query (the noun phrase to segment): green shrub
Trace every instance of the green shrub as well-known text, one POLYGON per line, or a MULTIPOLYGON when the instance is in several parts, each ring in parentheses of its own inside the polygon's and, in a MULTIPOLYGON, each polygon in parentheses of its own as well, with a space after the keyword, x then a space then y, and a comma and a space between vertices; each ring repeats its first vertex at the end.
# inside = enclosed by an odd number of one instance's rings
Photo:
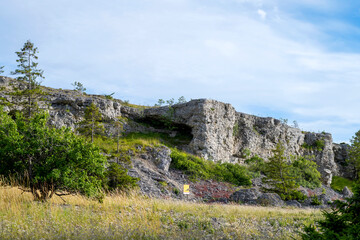
POLYGON ((171 164, 171 168, 182 170, 189 175, 192 180, 203 179, 212 179, 220 181, 228 182, 239 186, 242 185, 251 185, 251 181, 247 171, 245 167, 238 164, 224 163, 216 163, 199 158, 190 154, 185 153, 173 148, 171 155, 172 160, 171 164))
POLYGON ((352 191, 353 191, 354 183, 354 181, 343 177, 337 176, 333 176, 331 186, 331 188, 335 190, 336 191, 342 191, 345 186, 346 186, 352 191))
POLYGON ((173 192, 175 195, 179 195, 180 194, 180 190, 177 188, 173 188, 173 192))
POLYGON ((231 183, 238 186, 245 185, 251 185, 250 176, 249 178, 248 173, 245 167, 238 164, 224 163, 222 164, 216 164, 214 171, 215 178, 219 180, 231 183))
POLYGON ((320 181, 321 176, 320 172, 317 169, 317 165, 314 161, 307 159, 304 157, 299 157, 294 160, 293 159, 291 171, 292 175, 297 183, 302 186, 314 189, 321 186, 321 179, 320 181))
POLYGON ((322 204, 318 197, 319 196, 315 196, 312 198, 311 205, 317 206, 322 204))
POLYGON ((279 195, 282 199, 282 200, 286 201, 291 200, 296 200, 300 202, 304 201, 307 197, 307 196, 300 191, 296 190, 292 190, 294 191, 291 191, 285 194, 281 193, 279 195))
POLYGON ((11 174, 15 174, 21 177, 27 177, 28 181, 21 184, 23 188, 32 193, 35 200, 46 201, 56 195, 61 195, 65 193, 70 193, 79 192, 89 197, 94 197, 100 200, 103 196, 101 187, 104 176, 106 158, 100 153, 99 149, 92 144, 88 143, 82 138, 74 134, 70 128, 64 128, 58 129, 49 127, 48 122, 49 114, 44 112, 38 113, 34 113, 31 118, 26 119, 20 114, 16 114, 15 120, 0 108, 0 174, 7 177, 11 174))
POLYGON ((105 188, 111 191, 115 190, 126 191, 124 190, 129 190, 136 187, 139 180, 139 178, 135 178, 130 176, 127 174, 128 170, 122 166, 116 163, 111 163, 108 168, 106 172, 107 182, 105 188))

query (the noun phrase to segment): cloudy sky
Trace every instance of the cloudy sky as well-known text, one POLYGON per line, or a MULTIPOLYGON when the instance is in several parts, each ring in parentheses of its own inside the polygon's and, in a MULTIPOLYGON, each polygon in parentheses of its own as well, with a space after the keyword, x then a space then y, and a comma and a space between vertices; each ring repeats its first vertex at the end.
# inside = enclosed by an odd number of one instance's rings
POLYGON ((347 142, 360 128, 360 2, 351 0, 134 0, 56 0, 0 0, 0 66, 5 65, 5 75, 16 68, 16 56, 14 52, 19 50, 29 38, 39 49, 39 67, 45 71, 43 85, 59 88, 72 88, 71 84, 75 81, 83 83, 90 93, 103 94, 115 93, 114 97, 138 104, 153 105, 160 99, 178 98, 184 95, 186 99, 209 98, 230 103, 240 112, 285 119, 291 124, 295 120, 302 130, 318 132, 324 131, 332 133, 335 142, 347 142))

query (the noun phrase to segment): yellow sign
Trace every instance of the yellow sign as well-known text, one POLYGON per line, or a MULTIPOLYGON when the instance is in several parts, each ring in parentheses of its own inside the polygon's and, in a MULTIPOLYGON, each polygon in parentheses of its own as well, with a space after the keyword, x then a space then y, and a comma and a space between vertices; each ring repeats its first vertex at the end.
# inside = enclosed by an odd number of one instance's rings
POLYGON ((184 185, 184 189, 183 194, 190 194, 189 187, 189 185, 184 185))

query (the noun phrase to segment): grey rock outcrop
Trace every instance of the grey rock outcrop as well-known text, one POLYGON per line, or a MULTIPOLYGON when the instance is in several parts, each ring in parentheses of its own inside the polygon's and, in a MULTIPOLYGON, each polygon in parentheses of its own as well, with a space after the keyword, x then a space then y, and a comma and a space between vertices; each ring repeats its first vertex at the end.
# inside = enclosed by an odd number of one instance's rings
POLYGON ((235 192, 230 196, 229 200, 235 202, 242 204, 255 205, 270 206, 274 206, 278 207, 284 205, 284 202, 277 193, 264 193, 260 191, 256 188, 252 188, 250 189, 241 189, 235 192))
POLYGON ((334 160, 338 167, 338 170, 337 175, 340 176, 351 179, 355 179, 356 177, 356 171, 354 165, 353 165, 348 161, 349 157, 349 151, 350 147, 348 144, 344 143, 339 144, 333 143, 334 160))
POLYGON ((319 165, 318 169, 322 175, 323 182, 329 187, 333 175, 339 175, 339 169, 338 165, 335 161, 332 136, 328 133, 318 133, 304 132, 297 128, 288 126, 286 123, 276 119, 259 117, 243 113, 238 113, 231 105, 208 99, 199 99, 183 104, 178 104, 171 107, 165 107, 145 109, 143 113, 143 118, 155 120, 164 118, 176 124, 181 124, 187 126, 191 129, 192 140, 188 145, 186 150, 209 160, 227 162, 242 163, 244 160, 244 152, 249 151, 252 156, 257 155, 266 160, 273 155, 271 149, 274 149, 279 141, 283 143, 286 155, 305 156, 314 156, 314 161, 319 165))
POLYGON ((262 205, 263 206, 271 206, 280 207, 284 205, 284 202, 278 194, 274 193, 263 193, 257 200, 258 204, 262 205))
POLYGON ((302 207, 301 203, 300 203, 296 200, 288 200, 290 201, 287 201, 284 203, 288 206, 300 208, 302 207))
MULTIPOLYGON (((265 118, 238 112, 229 104, 224 103, 209 99, 197 99, 186 103, 154 108, 136 108, 115 99, 111 99, 98 95, 87 95, 71 90, 44 88, 47 93, 46 100, 40 103, 42 107, 48 109, 51 117, 51 123, 58 127, 66 126, 75 128, 77 123, 83 119, 85 109, 93 102, 98 106, 103 116, 106 129, 110 135, 114 132, 111 121, 123 116, 129 120, 124 126, 124 132, 152 132, 167 133, 171 138, 182 134, 187 136, 188 142, 182 144, 182 149, 209 160, 225 162, 241 163, 245 160, 244 153, 250 152, 251 156, 258 155, 266 161, 272 155, 272 151, 279 141, 283 143, 286 155, 308 156, 313 155, 324 182, 328 187, 331 183, 332 176, 337 175, 348 177, 353 177, 353 167, 346 162, 347 154, 347 146, 343 144, 333 144, 331 134, 325 133, 316 133, 304 132, 297 128, 288 126, 285 121, 281 121, 270 117, 265 118)), ((21 83, 10 78, 0 77, 0 87, 4 90, 0 91, 0 95, 16 105, 17 99, 9 94, 13 86, 21 87, 21 83)), ((167 168, 165 163, 162 168, 167 168)))
POLYGON ((168 147, 164 146, 159 146, 161 147, 151 148, 150 153, 152 157, 151 159, 158 168, 167 172, 171 163, 171 156, 170 158, 171 151, 168 147))
POLYGON ((263 194, 258 189, 254 188, 249 188, 251 189, 241 189, 235 192, 231 195, 229 199, 234 202, 246 204, 257 204, 257 202, 258 198, 263 194))

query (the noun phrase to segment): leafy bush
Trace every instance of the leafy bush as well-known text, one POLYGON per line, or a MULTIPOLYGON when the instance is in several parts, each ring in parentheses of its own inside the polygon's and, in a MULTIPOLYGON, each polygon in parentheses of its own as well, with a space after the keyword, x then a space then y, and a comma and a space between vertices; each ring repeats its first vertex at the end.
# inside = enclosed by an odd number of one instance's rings
POLYGON ((227 182, 234 184, 238 186, 245 185, 251 185, 250 176, 249 178, 248 173, 245 167, 238 164, 224 163, 222 164, 216 164, 213 174, 219 180, 227 182))
POLYGON ((87 196, 92 197, 102 198, 101 187, 104 176, 105 165, 106 159, 94 145, 88 143, 83 139, 75 134, 68 128, 64 128, 58 129, 49 127, 47 124, 49 115, 45 113, 34 114, 30 119, 26 119, 21 115, 17 113, 15 121, 7 114, 0 109, 0 174, 6 177, 12 174, 16 174, 21 177, 27 176, 29 182, 21 184, 33 194, 35 200, 46 201, 54 195, 66 193, 79 192, 87 196))
POLYGON ((216 163, 199 158, 190 154, 185 153, 173 148, 171 155, 172 161, 170 167, 176 169, 185 171, 186 174, 190 175, 192 180, 203 179, 213 179, 228 182, 237 185, 251 185, 251 181, 247 171, 245 167, 237 164, 225 163, 216 163))
POLYGON ((333 176, 331 186, 331 188, 335 190, 336 191, 342 191, 346 185, 351 191, 353 191, 354 183, 354 181, 343 177, 337 176, 333 176))
POLYGON ((139 178, 135 178, 128 175, 127 174, 128 170, 119 164, 115 163, 111 163, 108 168, 105 175, 106 175, 107 179, 107 183, 105 187, 106 188, 111 191, 115 190, 126 191, 124 190, 129 190, 136 187, 139 180, 139 178))
POLYGON ((319 171, 317 169, 317 165, 314 161, 307 159, 304 157, 299 157, 292 161, 292 167, 291 169, 292 175, 297 183, 302 186, 314 189, 314 188, 322 186, 321 185, 321 181, 320 179, 321 175, 319 171))
POLYGON ((302 201, 306 199, 308 197, 300 191, 296 190, 292 190, 285 194, 284 193, 280 193, 279 195, 282 199, 282 200, 286 201, 291 200, 297 200, 301 202, 302 201))

